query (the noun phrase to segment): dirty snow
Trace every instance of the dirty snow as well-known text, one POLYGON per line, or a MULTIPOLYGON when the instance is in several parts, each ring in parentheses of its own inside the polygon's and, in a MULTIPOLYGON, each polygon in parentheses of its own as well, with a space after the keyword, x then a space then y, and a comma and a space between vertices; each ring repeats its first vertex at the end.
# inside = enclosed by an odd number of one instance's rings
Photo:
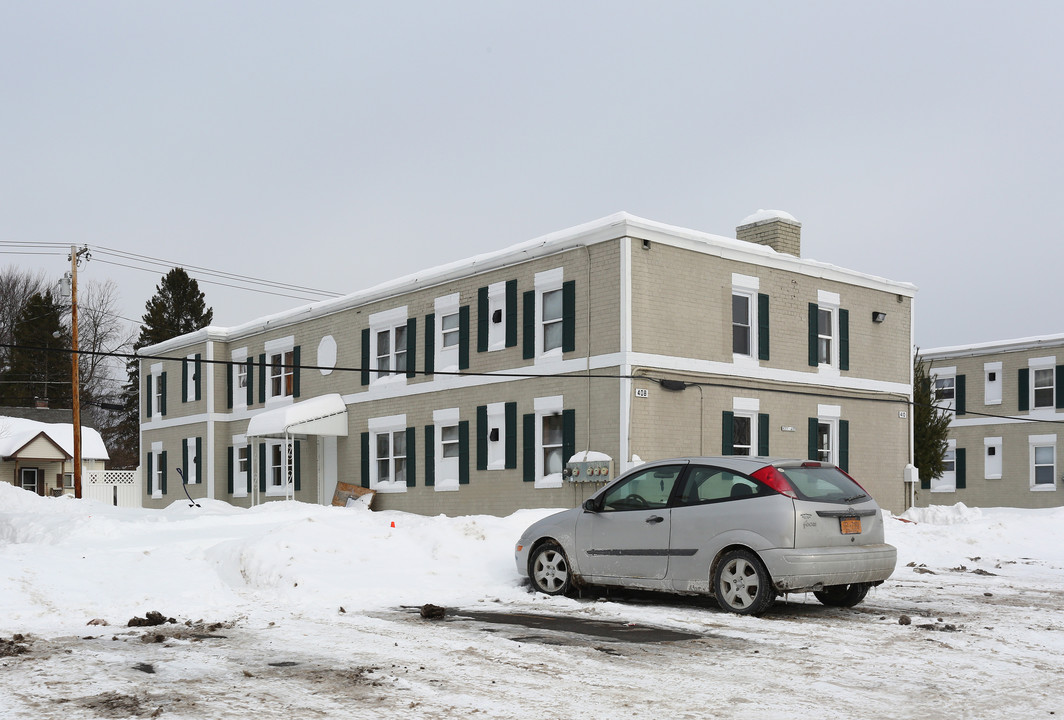
POLYGON ((929 508, 888 520, 888 540, 900 549, 896 574, 855 609, 830 609, 803 594, 778 603, 760 619, 725 614, 708 601, 666 597, 550 599, 523 588, 512 562, 512 544, 527 525, 550 511, 529 509, 508 517, 429 517, 278 501, 246 511, 217 502, 175 503, 163 511, 118 509, 86 500, 40 498, 0 482, 0 718, 468 718, 707 718, 875 717, 1028 718, 1064 714, 1064 620, 1062 602, 1064 510, 929 508), (617 638, 479 622, 462 614, 472 613, 547 614, 690 633, 697 639, 654 643, 627 643, 617 638), (417 608, 430 602, 448 608, 445 620, 423 620, 417 608), (129 627, 126 622, 155 611, 175 623, 129 627))

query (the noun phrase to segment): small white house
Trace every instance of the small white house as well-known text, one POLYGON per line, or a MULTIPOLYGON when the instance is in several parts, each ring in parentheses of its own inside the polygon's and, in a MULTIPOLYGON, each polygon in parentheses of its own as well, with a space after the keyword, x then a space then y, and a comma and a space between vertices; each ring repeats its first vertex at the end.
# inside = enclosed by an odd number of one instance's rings
MULTIPOLYGON (((0 416, 0 479, 37 494, 57 496, 74 493, 73 425, 69 423, 47 423, 16 417, 0 416)), ((110 459, 99 431, 82 426, 82 476, 93 470, 103 470, 105 461, 110 459)))

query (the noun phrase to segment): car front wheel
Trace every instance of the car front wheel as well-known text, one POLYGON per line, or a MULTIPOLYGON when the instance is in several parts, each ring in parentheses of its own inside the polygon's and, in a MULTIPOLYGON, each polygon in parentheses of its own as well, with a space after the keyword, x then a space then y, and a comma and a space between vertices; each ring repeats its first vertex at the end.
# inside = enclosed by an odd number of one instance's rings
POLYGON ((759 615, 771 605, 775 598, 768 573, 758 557, 752 551, 742 549, 728 551, 721 559, 714 574, 714 589, 716 598, 721 607, 728 611, 740 614, 759 615))
POLYGON ((823 605, 837 607, 852 607, 860 603, 866 596, 871 586, 867 583, 853 583, 855 584, 829 586, 820 591, 814 591, 815 596, 823 605))
POLYGON ((534 550, 529 566, 529 574, 534 588, 538 591, 550 595, 557 595, 566 594, 571 586, 571 575, 568 560, 563 550, 556 543, 546 542, 534 550))

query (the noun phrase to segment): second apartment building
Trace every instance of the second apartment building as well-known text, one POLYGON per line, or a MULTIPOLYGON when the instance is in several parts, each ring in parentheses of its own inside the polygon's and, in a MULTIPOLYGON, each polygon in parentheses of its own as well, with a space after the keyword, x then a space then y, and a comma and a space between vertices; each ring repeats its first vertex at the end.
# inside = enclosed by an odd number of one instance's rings
POLYGON ((904 510, 903 471, 911 456, 910 421, 913 286, 800 258, 800 224, 783 212, 749 216, 730 238, 669 226, 621 213, 501 250, 395 280, 370 289, 229 328, 209 328, 144 349, 141 439, 147 506, 161 507, 183 496, 179 467, 191 495, 246 505, 284 497, 329 504, 339 482, 375 490, 374 507, 430 514, 507 514, 523 507, 571 507, 634 462, 672 456, 754 454, 829 460, 849 469, 888 509, 904 510), (575 478, 562 473, 569 460, 583 450, 596 462, 575 478))

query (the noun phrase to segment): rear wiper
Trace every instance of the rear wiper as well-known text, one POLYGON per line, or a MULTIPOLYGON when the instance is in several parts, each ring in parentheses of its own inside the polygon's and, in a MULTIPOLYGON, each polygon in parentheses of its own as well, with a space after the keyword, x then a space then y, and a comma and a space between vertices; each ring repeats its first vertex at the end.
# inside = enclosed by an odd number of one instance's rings
POLYGON ((864 493, 860 494, 849 497, 842 500, 843 503, 851 503, 858 500, 869 497, 864 493))

